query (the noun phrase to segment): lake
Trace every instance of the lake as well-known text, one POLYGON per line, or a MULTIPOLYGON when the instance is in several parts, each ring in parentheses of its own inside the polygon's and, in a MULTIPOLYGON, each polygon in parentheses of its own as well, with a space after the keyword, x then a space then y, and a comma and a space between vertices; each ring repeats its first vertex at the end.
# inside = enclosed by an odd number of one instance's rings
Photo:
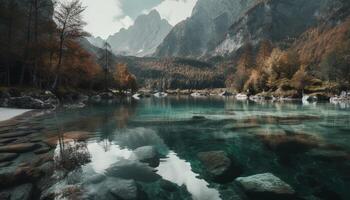
MULTIPOLYGON (((146 199, 154 200, 175 199, 213 200, 244 199, 258 199, 248 193, 234 179, 264 173, 271 173, 291 186, 296 192, 294 199, 307 199, 346 200, 350 198, 350 106, 343 104, 336 105, 327 103, 302 104, 301 102, 265 102, 237 101, 232 98, 210 97, 167 97, 165 98, 148 98, 139 100, 125 99, 115 102, 91 104, 83 108, 67 109, 61 108, 54 112, 42 113, 34 112, 0 124, 0 189, 4 195, 25 194, 31 191, 33 199, 146 199), (6 179, 7 175, 15 178, 6 179)), ((260 200, 269 198, 261 195, 260 200)))

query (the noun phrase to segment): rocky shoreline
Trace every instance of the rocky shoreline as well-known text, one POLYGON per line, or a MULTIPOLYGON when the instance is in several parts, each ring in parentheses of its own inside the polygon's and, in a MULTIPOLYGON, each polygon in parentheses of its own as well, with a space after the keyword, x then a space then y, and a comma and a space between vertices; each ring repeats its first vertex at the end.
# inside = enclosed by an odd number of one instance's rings
POLYGON ((23 91, 15 89, 4 90, 0 91, 0 107, 9 108, 32 109, 54 109, 60 106, 67 108, 79 108, 83 107, 90 102, 96 102, 111 101, 126 97, 130 97, 137 100, 154 96, 158 98, 162 98, 168 96, 189 96, 195 98, 214 96, 229 97, 234 97, 238 100, 247 100, 257 102, 262 102, 269 101, 273 102, 284 101, 302 101, 303 103, 322 102, 329 102, 334 104, 343 103, 350 103, 350 92, 343 92, 339 95, 337 95, 321 92, 307 94, 300 96, 292 92, 282 92, 276 93, 264 92, 253 95, 242 93, 237 93, 225 88, 219 88, 215 89, 193 90, 167 90, 164 92, 160 92, 152 90, 144 89, 139 90, 137 93, 133 94, 128 92, 120 93, 118 91, 110 90, 107 92, 93 92, 89 91, 75 92, 67 92, 56 95, 49 91, 43 91, 37 90, 33 91, 29 90, 23 90, 23 91))

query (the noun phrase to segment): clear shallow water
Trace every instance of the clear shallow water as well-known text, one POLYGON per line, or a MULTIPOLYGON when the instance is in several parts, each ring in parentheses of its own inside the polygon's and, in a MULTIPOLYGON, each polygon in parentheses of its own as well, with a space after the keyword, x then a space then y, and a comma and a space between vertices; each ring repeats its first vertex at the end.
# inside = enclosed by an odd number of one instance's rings
POLYGON ((75 185, 84 189, 85 193, 103 194, 101 183, 95 184, 90 178, 101 175, 106 176, 109 184, 114 184, 108 177, 116 177, 136 181, 140 189, 148 199, 193 199, 197 200, 244 199, 241 189, 232 181, 220 184, 212 180, 196 154, 201 152, 221 150, 242 167, 242 176, 271 172, 292 186, 300 197, 318 197, 322 199, 350 199, 350 153, 350 108, 324 103, 305 105, 298 103, 260 103, 235 101, 230 98, 209 98, 171 97, 162 99, 125 100, 111 104, 91 105, 85 108, 70 110, 63 109, 54 114, 49 114, 36 118, 32 122, 46 128, 34 137, 38 140, 46 140, 59 132, 78 131, 87 131, 92 133, 87 140, 77 141, 65 141, 65 146, 57 145, 54 149, 54 161, 60 163, 62 154, 74 161, 74 166, 69 165, 68 170, 56 168, 54 181, 50 182, 50 190, 58 191, 70 185, 75 185), (159 166, 152 168, 151 172, 129 163, 137 162, 133 152, 136 148, 149 145, 155 146, 162 155, 159 166), (176 192, 169 193, 162 185, 162 180, 169 181, 177 186, 176 192), (115 171, 115 165, 119 166, 119 172, 115 171), (202 116, 194 120, 193 116, 202 116), (129 167, 123 168, 120 165, 129 167))

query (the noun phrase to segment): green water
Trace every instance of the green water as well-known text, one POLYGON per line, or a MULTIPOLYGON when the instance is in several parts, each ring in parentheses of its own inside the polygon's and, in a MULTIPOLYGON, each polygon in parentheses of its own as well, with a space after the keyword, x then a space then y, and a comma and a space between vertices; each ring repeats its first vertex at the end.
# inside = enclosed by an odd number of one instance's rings
MULTIPOLYGON (((242 199, 246 198, 241 189, 234 183, 233 179, 224 183, 219 183, 210 178, 205 168, 199 160, 197 154, 201 152, 221 150, 242 167, 242 177, 262 173, 271 172, 289 184, 296 190, 299 197, 313 199, 350 199, 350 107, 346 105, 336 105, 323 103, 304 105, 298 102, 272 103, 257 103, 245 101, 236 101, 230 98, 209 98, 169 97, 161 99, 124 100, 108 104, 100 104, 90 105, 81 109, 62 109, 54 113, 35 118, 35 122, 46 128, 38 137, 44 138, 51 134, 59 132, 77 131, 87 131, 93 133, 80 150, 90 158, 87 162, 82 162, 79 167, 68 171, 69 175, 64 178, 57 178, 56 182, 52 183, 52 188, 58 190, 67 185, 79 185, 88 193, 99 193, 98 189, 87 181, 91 177, 103 174, 109 176, 108 170, 113 164, 132 158, 133 150, 139 147, 150 145, 155 146, 163 156, 158 167, 155 168, 155 173, 163 179, 174 183, 178 188, 176 192, 170 193, 161 188, 161 180, 153 181, 141 181, 142 174, 131 174, 129 179, 135 179, 147 199, 193 199, 197 200, 242 199), (294 141, 287 146, 274 146, 276 140, 267 137, 276 134, 288 135, 294 141), (341 156, 330 154, 316 156, 309 153, 315 151, 339 153, 346 156, 341 156), (294 135, 302 136, 307 139, 299 141, 294 135)), ((56 146, 55 155, 59 154, 60 148, 56 146)))

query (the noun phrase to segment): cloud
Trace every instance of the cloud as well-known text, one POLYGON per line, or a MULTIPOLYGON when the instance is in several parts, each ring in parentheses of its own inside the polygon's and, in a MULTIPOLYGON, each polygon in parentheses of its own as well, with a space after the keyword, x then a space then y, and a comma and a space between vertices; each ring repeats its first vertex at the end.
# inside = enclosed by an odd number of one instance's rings
POLYGON ((164 0, 163 2, 153 8, 159 12, 162 18, 166 19, 170 24, 175 25, 181 21, 185 19, 191 15, 193 7, 194 7, 197 1, 198 0, 164 0))
POLYGON ((82 0, 83 3, 87 8, 83 15, 84 15, 84 19, 88 24, 85 29, 94 36, 99 36, 105 39, 109 36, 117 32, 122 28, 127 28, 133 24, 136 17, 143 13, 147 13, 154 9, 160 13, 161 17, 168 20, 170 24, 174 25, 191 15, 192 10, 197 0, 105 0, 101 1, 93 0, 82 0))
POLYGON ((99 36, 105 39, 110 35, 118 31, 122 28, 126 28, 133 24, 133 20, 130 17, 126 16, 121 8, 120 2, 115 0, 103 0, 103 2, 94 0, 82 0, 83 4, 88 7, 83 14, 84 20, 89 24, 85 28, 86 30, 95 36, 99 36))

